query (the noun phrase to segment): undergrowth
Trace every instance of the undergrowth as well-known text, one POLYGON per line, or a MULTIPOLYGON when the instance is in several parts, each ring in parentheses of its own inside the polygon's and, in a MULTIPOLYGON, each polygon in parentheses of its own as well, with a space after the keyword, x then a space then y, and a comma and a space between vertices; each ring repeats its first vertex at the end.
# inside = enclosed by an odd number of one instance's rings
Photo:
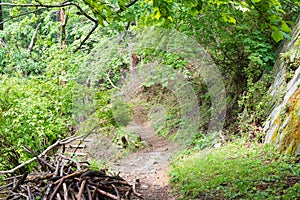
POLYGON ((173 161, 170 172, 172 185, 180 191, 181 199, 296 199, 300 197, 299 191, 300 187, 299 177, 300 173, 300 166, 299 159, 287 155, 283 155, 269 146, 264 146, 258 143, 245 142, 241 140, 237 140, 229 143, 223 147, 195 152, 187 152, 182 154, 173 161))

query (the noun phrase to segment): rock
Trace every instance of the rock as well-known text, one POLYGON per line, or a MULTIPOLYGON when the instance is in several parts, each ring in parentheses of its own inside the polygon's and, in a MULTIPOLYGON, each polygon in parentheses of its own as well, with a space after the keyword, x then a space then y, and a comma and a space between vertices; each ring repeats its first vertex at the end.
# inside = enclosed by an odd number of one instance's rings
MULTIPOLYGON (((286 64, 279 57, 274 67, 276 73, 276 77, 274 83, 270 88, 269 93, 273 96, 274 102, 274 107, 269 116, 264 127, 264 130, 266 133, 265 143, 270 143, 276 145, 281 151, 285 153, 296 154, 296 155, 300 154, 300 85, 300 66, 296 69, 292 78, 292 79, 286 82, 286 64)), ((292 60, 296 62, 300 60, 300 55, 299 46, 295 45, 300 38, 300 17, 298 17, 298 21, 291 34, 293 40, 287 41, 283 44, 282 53, 290 56, 289 63, 292 60)))

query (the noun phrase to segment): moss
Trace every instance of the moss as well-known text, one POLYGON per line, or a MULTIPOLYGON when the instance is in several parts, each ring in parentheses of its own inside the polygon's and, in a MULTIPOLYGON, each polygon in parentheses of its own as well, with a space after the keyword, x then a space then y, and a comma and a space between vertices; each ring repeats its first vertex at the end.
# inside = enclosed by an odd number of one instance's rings
MULTIPOLYGON (((290 117, 290 119, 287 125, 284 129, 282 133, 279 134, 284 136, 282 138, 282 142, 280 145, 280 150, 283 152, 294 154, 297 148, 300 143, 300 122, 298 114, 297 114, 300 109, 300 88, 298 88, 294 95, 290 98, 288 103, 291 105, 285 118, 290 117)), ((276 133, 276 137, 278 137, 278 133, 276 133)))
POLYGON ((276 141, 276 137, 277 139, 280 134, 279 129, 280 131, 281 124, 285 121, 283 121, 285 118, 285 114, 283 114, 280 112, 281 113, 277 114, 276 118, 273 123, 273 126, 277 126, 273 133, 272 132, 271 141, 273 143, 277 142, 276 141))
POLYGON ((299 108, 300 93, 300 89, 299 87, 295 93, 294 93, 292 97, 290 97, 289 102, 291 106, 289 108, 289 112, 293 112, 296 108, 298 104, 298 110, 299 108))

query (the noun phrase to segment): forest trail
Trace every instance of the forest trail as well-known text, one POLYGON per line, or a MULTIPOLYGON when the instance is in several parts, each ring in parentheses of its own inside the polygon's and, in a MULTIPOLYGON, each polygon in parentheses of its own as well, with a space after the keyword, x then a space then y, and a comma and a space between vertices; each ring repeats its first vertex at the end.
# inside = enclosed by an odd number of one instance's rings
MULTIPOLYGON (((110 170, 114 173, 120 173, 120 176, 133 185, 137 179, 140 181, 139 188, 136 190, 142 194, 146 200, 170 200, 177 199, 170 194, 171 187, 169 186, 168 165, 170 164, 172 155, 178 150, 177 145, 165 138, 158 136, 151 123, 141 109, 137 105, 134 109, 133 121, 125 128, 125 132, 132 133, 137 133, 146 144, 145 148, 127 154, 122 156, 123 150, 120 150, 109 138, 98 133, 92 134, 81 143, 86 148, 77 150, 75 154, 84 155, 86 156, 81 159, 87 159, 92 158, 97 161, 105 160, 105 161, 109 166, 110 170)), ((78 145, 74 140, 73 146, 78 145)), ((67 150, 71 153, 71 149, 67 150)))
POLYGON ((140 124, 137 122, 133 122, 130 126, 126 127, 131 131, 138 132, 141 137, 143 141, 147 142, 147 147, 139 151, 135 152, 129 154, 123 158, 114 162, 112 168, 114 170, 120 172, 120 175, 132 184, 138 179, 140 182, 140 187, 139 191, 143 193, 144 197, 148 200, 154 200, 158 199, 163 200, 167 200, 176 199, 169 194, 170 188, 168 184, 169 178, 167 172, 171 157, 176 150, 176 146, 172 143, 164 138, 157 136, 151 125, 151 123, 147 122, 140 124))

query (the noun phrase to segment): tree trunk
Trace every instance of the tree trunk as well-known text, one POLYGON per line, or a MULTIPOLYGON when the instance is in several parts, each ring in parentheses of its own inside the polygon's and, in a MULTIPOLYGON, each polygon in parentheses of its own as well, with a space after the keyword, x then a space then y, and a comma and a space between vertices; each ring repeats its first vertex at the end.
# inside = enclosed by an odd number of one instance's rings
POLYGON ((61 48, 64 48, 66 44, 66 28, 68 17, 65 12, 65 9, 63 8, 62 7, 60 13, 61 29, 61 40, 60 42, 61 48))
POLYGON ((58 33, 58 42, 60 46, 61 50, 62 49, 65 47, 66 43, 66 28, 68 17, 65 12, 65 10, 66 9, 62 8, 58 11, 57 12, 56 21, 61 23, 61 27, 59 32, 58 33))
MULTIPOLYGON (((4 30, 3 23, 2 24, 3 19, 2 14, 2 7, 0 4, 0 30, 4 30)), ((1 4, 1 0, 0 0, 0 2, 1 4)))

